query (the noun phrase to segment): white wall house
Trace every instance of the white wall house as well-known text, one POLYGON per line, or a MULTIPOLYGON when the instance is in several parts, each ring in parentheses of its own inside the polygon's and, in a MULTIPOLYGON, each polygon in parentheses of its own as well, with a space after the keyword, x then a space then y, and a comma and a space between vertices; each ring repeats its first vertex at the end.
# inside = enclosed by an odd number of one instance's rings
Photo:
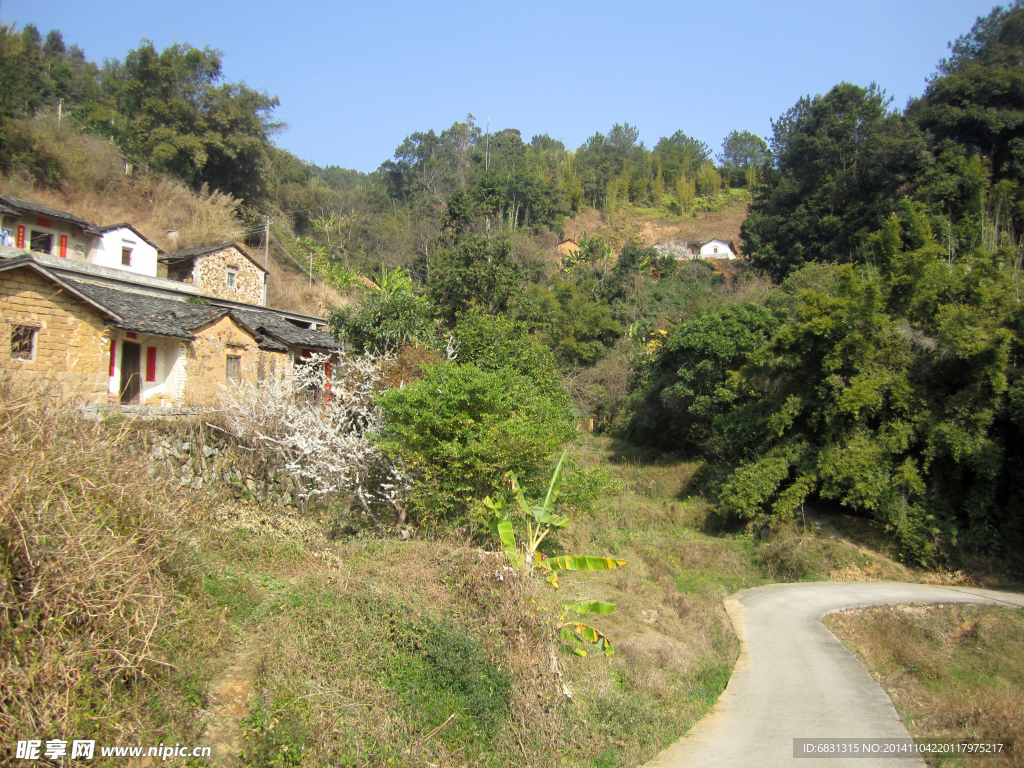
POLYGON ((98 228, 99 236, 88 256, 88 262, 101 266, 128 271, 152 277, 157 277, 157 261, 160 250, 129 223, 124 223, 98 228))
POLYGON ((126 405, 169 405, 182 401, 187 349, 181 340, 146 334, 116 330, 112 332, 110 342, 108 394, 110 402, 119 402, 126 405))
POLYGON ((713 239, 700 244, 700 248, 698 257, 701 258, 736 259, 736 254, 732 243, 719 239, 713 239))

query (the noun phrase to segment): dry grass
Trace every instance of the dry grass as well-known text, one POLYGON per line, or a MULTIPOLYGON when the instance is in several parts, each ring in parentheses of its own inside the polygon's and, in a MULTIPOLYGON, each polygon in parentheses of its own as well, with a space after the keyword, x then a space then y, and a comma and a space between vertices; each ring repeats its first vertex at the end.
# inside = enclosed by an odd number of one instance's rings
POLYGON ((959 762, 929 763, 935 765, 1024 766, 1024 641, 1024 616, 1021 612, 997 607, 959 606, 885 607, 839 613, 826 618, 826 625, 865 664, 892 699, 913 737, 920 739, 972 739, 1015 743, 1016 754, 1005 758, 963 759, 959 762))
POLYGON ((93 136, 70 130, 67 122, 59 129, 51 116, 15 122, 14 129, 29 136, 37 155, 50 158, 53 165, 60 169, 53 184, 45 186, 18 172, 0 179, 1 193, 69 212, 95 224, 105 225, 129 221, 154 243, 166 251, 198 245, 241 239, 243 227, 235 214, 238 201, 222 193, 205 191, 197 195, 180 183, 135 168, 129 177, 125 172, 125 162, 113 145, 93 136), (177 231, 176 241, 169 236, 170 231, 177 231))
MULTIPOLYGON (((504 766, 513 764, 636 765, 655 755, 711 706, 726 683, 739 648, 720 602, 727 589, 714 578, 718 567, 736 584, 751 578, 749 546, 683 532, 693 517, 689 504, 656 496, 676 491, 693 470, 690 465, 664 465, 645 478, 643 467, 626 467, 631 482, 652 496, 618 493, 591 516, 571 511, 572 524, 551 550, 623 555, 631 561, 624 570, 599 574, 565 574, 560 591, 509 570, 502 557, 457 539, 390 539, 368 532, 335 543, 309 533, 309 522, 274 526, 241 509, 218 517, 218 532, 201 543, 208 589, 213 590, 235 635, 259 639, 260 651, 246 728, 245 762, 263 766, 286 754, 282 765, 504 766), (617 600, 619 612, 590 619, 616 644, 615 656, 578 658, 554 635, 563 605, 581 597, 617 600), (621 514, 636 503, 626 524, 606 506, 622 500, 621 514)), ((580 465, 600 470, 602 456, 593 449, 578 457, 580 465)))
POLYGON ((41 393, 18 391, 5 381, 0 386, 0 536, 0 686, 0 729, 12 738, 66 738, 88 734, 108 744, 134 742, 145 731, 183 739, 197 736, 196 722, 184 712, 192 683, 191 654, 208 652, 216 640, 216 631, 196 632, 197 624, 208 617, 203 603, 194 603, 176 589, 177 582, 188 579, 187 546, 177 531, 190 514, 191 502, 144 460, 127 455, 133 434, 126 428, 85 421, 75 411, 41 393), (163 706, 153 709, 149 699, 159 691, 163 706))
POLYGON ((351 305, 352 297, 340 293, 322 284, 310 283, 308 276, 297 271, 290 270, 273 258, 269 260, 268 279, 267 304, 271 307, 302 313, 318 317, 327 317, 334 308, 351 305))
POLYGON ((847 538, 826 525, 810 523, 806 530, 794 521, 779 528, 756 547, 756 554, 763 570, 771 581, 918 581, 914 571, 882 554, 860 544, 857 539, 847 538))

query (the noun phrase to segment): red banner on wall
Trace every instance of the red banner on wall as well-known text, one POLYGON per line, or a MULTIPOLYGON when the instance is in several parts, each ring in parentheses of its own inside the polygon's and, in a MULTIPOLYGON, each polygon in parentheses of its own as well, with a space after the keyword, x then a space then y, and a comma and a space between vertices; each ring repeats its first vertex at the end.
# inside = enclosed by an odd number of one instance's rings
POLYGON ((67 235, 62 234, 59 238, 59 254, 61 258, 67 258, 67 251, 68 239, 67 235))
POLYGON ((17 225, 16 243, 16 247, 20 249, 24 249, 25 245, 25 229, 24 225, 17 225))

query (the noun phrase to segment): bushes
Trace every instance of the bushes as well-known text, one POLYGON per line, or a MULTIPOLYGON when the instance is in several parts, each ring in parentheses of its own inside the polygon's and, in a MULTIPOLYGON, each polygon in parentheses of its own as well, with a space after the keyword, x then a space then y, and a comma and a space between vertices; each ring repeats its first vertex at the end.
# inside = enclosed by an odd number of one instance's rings
POLYGON ((175 588, 194 574, 179 533, 190 507, 189 499, 145 461, 130 455, 136 437, 128 427, 86 422, 74 409, 63 409, 38 394, 17 393, 0 380, 0 568, 0 730, 12 739, 96 738, 101 743, 119 743, 126 731, 160 733, 169 743, 196 741, 200 723, 190 716, 186 699, 195 695, 188 654, 209 640, 208 625, 215 617, 175 588), (148 699, 158 696, 162 706, 154 707, 148 699))
POLYGON ((714 423, 716 417, 733 406, 740 394, 732 376, 746 361, 748 356, 765 344, 776 328, 777 322, 769 311, 755 304, 747 303, 723 308, 682 324, 665 341, 652 367, 630 426, 632 434, 642 442, 669 449, 683 449, 720 455, 723 451, 722 438, 714 423))
POLYGON ((386 392, 379 402, 386 423, 382 435, 384 449, 404 463, 406 470, 419 481, 412 495, 419 521, 429 523, 443 520, 480 522, 474 511, 483 497, 496 492, 506 471, 513 471, 526 483, 540 479, 545 461, 575 435, 575 416, 563 391, 542 388, 533 380, 505 367, 488 372, 473 364, 426 366, 426 377, 402 389, 386 392))

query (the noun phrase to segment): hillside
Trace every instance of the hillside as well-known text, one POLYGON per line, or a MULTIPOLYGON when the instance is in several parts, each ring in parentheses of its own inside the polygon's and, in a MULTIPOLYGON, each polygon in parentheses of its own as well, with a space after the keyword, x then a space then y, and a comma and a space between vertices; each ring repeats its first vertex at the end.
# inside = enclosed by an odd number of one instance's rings
MULTIPOLYGON (((18 121, 15 129, 31 139, 35 154, 35 174, 20 170, 0 175, 0 193, 72 213, 99 226, 128 221, 164 252, 231 241, 240 244, 255 254, 263 251, 263 226, 246 224, 240 201, 229 195, 204 189, 196 192, 174 179, 133 166, 111 143, 71 128, 66 120, 61 127, 50 117, 18 121)), ((320 316, 328 314, 333 306, 345 305, 349 300, 327 286, 310 283, 308 275, 276 243, 270 250, 268 304, 273 307, 320 316)), ((274 227, 284 241, 294 238, 283 224, 274 227)))
POLYGON ((728 241, 732 240, 738 248, 743 247, 739 228, 747 215, 748 203, 740 197, 735 202, 719 210, 698 212, 692 216, 666 216, 666 210, 640 209, 623 207, 616 215, 612 223, 608 223, 606 215, 600 211, 591 209, 582 211, 567 221, 564 227, 565 238, 579 240, 583 235, 604 237, 617 251, 629 238, 637 237, 643 246, 682 241, 705 241, 715 237, 728 241))

